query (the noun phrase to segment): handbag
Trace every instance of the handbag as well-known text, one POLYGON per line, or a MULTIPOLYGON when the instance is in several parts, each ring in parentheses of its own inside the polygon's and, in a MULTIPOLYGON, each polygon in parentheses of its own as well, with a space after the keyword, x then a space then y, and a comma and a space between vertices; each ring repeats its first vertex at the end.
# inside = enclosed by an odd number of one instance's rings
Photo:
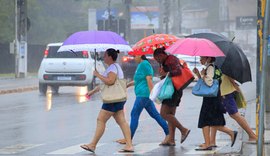
POLYGON ((191 71, 188 67, 185 61, 181 60, 179 60, 180 64, 182 68, 181 70, 181 74, 176 76, 171 77, 172 81, 173 84, 177 91, 178 90, 182 90, 184 89, 195 79, 192 72, 191 71))
POLYGON ((168 75, 165 77, 165 81, 161 88, 160 92, 158 96, 158 99, 161 101, 165 99, 171 99, 174 92, 174 87, 171 79, 168 75))
POLYGON ((219 89, 219 81, 217 79, 213 79, 213 84, 210 86, 209 86, 201 79, 200 78, 192 89, 192 94, 193 94, 197 96, 210 97, 217 97, 217 96, 219 89))
POLYGON ((235 95, 235 99, 237 106, 238 109, 242 108, 246 108, 247 104, 247 103, 243 94, 241 90, 240 92, 236 92, 235 95))
MULTIPOLYGON (((105 84, 101 86, 101 96, 103 103, 109 103, 107 104, 119 102, 126 101, 127 97, 127 91, 126 89, 127 83, 126 79, 119 79, 117 74, 117 78, 116 79, 113 85, 107 85, 105 84)), ((118 68, 117 71, 118 74, 118 68)), ((117 68, 117 65, 116 67, 117 68)))

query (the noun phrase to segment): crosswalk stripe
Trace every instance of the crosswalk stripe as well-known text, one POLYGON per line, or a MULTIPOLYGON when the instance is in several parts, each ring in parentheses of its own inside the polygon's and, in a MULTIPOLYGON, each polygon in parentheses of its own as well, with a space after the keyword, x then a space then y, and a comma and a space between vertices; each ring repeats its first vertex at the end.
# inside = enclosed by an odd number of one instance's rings
MULTIPOLYGON (((159 144, 160 143, 143 143, 139 144, 135 146, 134 147, 134 153, 131 154, 143 154, 151 151, 160 147, 159 144)), ((119 152, 117 152, 113 154, 118 155, 124 154, 127 155, 127 153, 119 152)))
POLYGON ((21 152, 26 151, 28 150, 42 145, 43 144, 15 144, 17 145, 8 146, 0 149, 0 154, 16 154, 21 152))
POLYGON ((206 151, 196 151, 195 148, 191 150, 190 150, 184 154, 197 155, 202 155, 206 154, 204 155, 210 154, 214 154, 221 150, 223 147, 231 143, 227 142, 218 142, 217 145, 218 147, 212 149, 214 150, 206 151))
MULTIPOLYGON (((61 149, 48 153, 45 154, 76 154, 84 151, 86 150, 84 150, 79 146, 81 145, 84 143, 80 144, 79 144, 71 146, 61 149)), ((104 145, 107 143, 100 143, 95 147, 99 147, 104 145)))

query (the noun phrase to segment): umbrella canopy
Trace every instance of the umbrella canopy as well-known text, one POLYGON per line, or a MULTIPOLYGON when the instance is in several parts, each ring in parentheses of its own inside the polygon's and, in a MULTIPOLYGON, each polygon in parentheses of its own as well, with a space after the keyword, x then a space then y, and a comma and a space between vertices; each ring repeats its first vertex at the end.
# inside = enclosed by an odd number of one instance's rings
POLYGON ((166 51, 172 54, 181 54, 193 56, 205 56, 214 57, 225 56, 221 50, 211 41, 206 39, 192 38, 184 38, 186 39, 181 39, 166 49, 166 51))
POLYGON ((62 46, 59 48, 58 52, 67 51, 85 51, 83 50, 91 51, 102 52, 109 48, 113 48, 122 51, 129 51, 133 50, 131 48, 125 40, 119 35, 113 32, 109 31, 81 31, 75 33, 70 36, 64 41, 62 46))
POLYGON ((131 51, 127 54, 132 55, 140 55, 153 54, 154 50, 158 48, 164 47, 166 48, 176 42, 179 38, 173 35, 167 34, 155 34, 144 38, 137 42, 132 48, 133 51, 131 51))
POLYGON ((215 43, 224 53, 226 57, 221 57, 216 59, 215 64, 221 69, 223 73, 231 77, 241 83, 247 82, 252 80, 251 74, 250 65, 246 56, 240 47, 224 36, 220 34, 214 33, 197 33, 199 34, 194 34, 186 37, 204 38, 208 39, 215 43))

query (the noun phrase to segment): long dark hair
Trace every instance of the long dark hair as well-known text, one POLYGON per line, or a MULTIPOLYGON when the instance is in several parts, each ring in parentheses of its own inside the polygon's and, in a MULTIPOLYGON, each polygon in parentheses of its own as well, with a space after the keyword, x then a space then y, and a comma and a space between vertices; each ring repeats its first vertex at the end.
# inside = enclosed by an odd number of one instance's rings
POLYGON ((144 54, 143 56, 142 54, 141 59, 143 60, 147 60, 149 63, 149 61, 144 54))
POLYGON ((107 55, 112 57, 113 61, 116 61, 118 56, 118 53, 121 51, 117 50, 113 49, 114 48, 110 48, 106 50, 107 54, 107 55))
POLYGON ((152 55, 156 56, 162 54, 166 54, 165 49, 165 47, 161 47, 163 48, 158 48, 154 50, 154 54, 152 55))

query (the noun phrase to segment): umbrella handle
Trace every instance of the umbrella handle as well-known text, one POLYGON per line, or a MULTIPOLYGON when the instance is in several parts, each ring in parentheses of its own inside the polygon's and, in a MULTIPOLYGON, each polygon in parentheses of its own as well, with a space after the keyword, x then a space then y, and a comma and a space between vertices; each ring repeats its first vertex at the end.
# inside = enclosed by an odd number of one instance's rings
POLYGON ((95 65, 94 63, 95 67, 95 71, 96 69, 96 64, 97 58, 96 49, 94 50, 95 54, 94 52, 95 56, 95 65))

